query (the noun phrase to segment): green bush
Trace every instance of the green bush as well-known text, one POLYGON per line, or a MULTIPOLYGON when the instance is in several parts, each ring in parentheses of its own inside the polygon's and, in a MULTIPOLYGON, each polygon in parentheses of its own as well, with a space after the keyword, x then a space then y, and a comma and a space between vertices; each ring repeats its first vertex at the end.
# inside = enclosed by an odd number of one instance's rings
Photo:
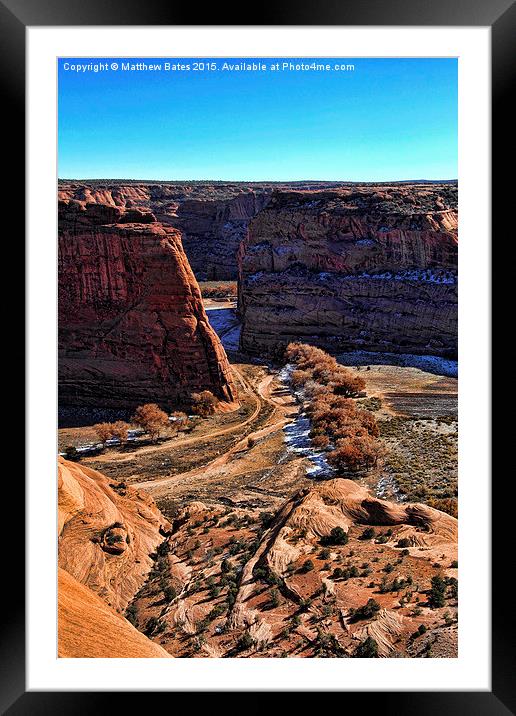
POLYGON ((380 604, 376 600, 371 598, 365 605, 356 609, 349 609, 349 616, 352 621, 357 621, 361 620, 370 619, 374 617, 380 609, 380 604))
POLYGON ((359 537, 360 540, 364 541, 369 540, 375 537, 376 534, 374 529, 370 527, 365 529, 359 537))
POLYGON ((367 637, 357 648, 354 653, 354 657, 359 658, 378 658, 378 646, 376 641, 371 637, 367 637))
POLYGON ((330 532, 330 534, 322 537, 321 542, 322 545, 346 545, 348 542, 348 535, 346 531, 340 527, 334 527, 330 532))
POLYGON ((431 578, 431 588, 429 593, 429 597, 428 601, 432 609, 439 608, 445 606, 445 597, 446 589, 447 585, 445 580, 437 575, 431 578))

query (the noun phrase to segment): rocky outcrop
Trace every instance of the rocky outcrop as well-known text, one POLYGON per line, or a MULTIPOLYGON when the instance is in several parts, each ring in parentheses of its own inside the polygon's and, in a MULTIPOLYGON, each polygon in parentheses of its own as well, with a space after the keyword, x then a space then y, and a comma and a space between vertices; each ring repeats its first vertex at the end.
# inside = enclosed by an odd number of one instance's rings
POLYGON ((455 657, 457 652, 457 519, 421 503, 398 503, 378 498, 356 481, 338 478, 314 483, 295 492, 274 514, 263 512, 263 506, 250 507, 249 502, 232 503, 230 512, 221 506, 193 502, 179 512, 171 535, 161 548, 163 566, 159 574, 154 572, 132 605, 140 625, 153 618, 161 620, 155 635, 150 636, 174 656, 241 657, 307 657, 322 656, 353 657, 370 636, 380 657, 425 656, 430 644, 432 656, 455 657), (437 576, 443 590, 440 604, 430 604, 430 591, 437 576), (165 611, 158 597, 168 585, 176 596, 165 611), (451 623, 445 634, 442 621, 451 623), (203 640, 198 641, 199 626, 202 630, 203 640))
POLYGON ((160 512, 150 497, 122 483, 112 483, 103 475, 86 467, 58 458, 58 544, 59 566, 58 595, 58 652, 60 657, 168 657, 167 652, 136 630, 121 614, 144 583, 154 563, 153 555, 171 526, 160 512))
POLYGON ((62 658, 170 658, 169 654, 160 646, 149 639, 130 624, 123 616, 110 607, 90 589, 77 581, 74 577, 63 569, 58 569, 58 656, 62 658))
POLYGON ((156 551, 170 525, 147 494, 127 486, 123 483, 112 483, 102 474, 84 466, 59 458, 58 469, 58 500, 59 566, 100 596, 106 604, 118 611, 123 611, 132 598, 143 584, 153 564, 152 554, 156 551))
POLYGON ((314 542, 330 535, 332 529, 338 527, 347 533, 353 525, 384 527, 396 527, 396 534, 386 544, 393 546, 401 539, 407 540, 410 553, 417 555, 423 551, 427 560, 436 559, 445 552, 450 561, 457 558, 458 520, 448 514, 421 503, 399 503, 375 498, 368 490, 352 480, 338 478, 321 482, 313 488, 304 488, 289 500, 278 514, 272 532, 272 537, 267 544, 263 554, 268 566, 276 574, 284 576, 289 563, 304 554, 309 554, 314 542), (291 544, 293 535, 297 537, 295 547, 291 544))
POLYGON ((67 200, 60 202, 59 225, 59 379, 60 405, 87 406, 130 409, 145 402, 158 402, 164 409, 188 401, 192 392, 209 389, 221 400, 231 404, 237 398, 227 359, 219 339, 209 324, 198 286, 182 247, 181 236, 178 230, 162 225, 146 207, 116 203, 122 199, 115 193, 100 196, 102 202, 67 200))
POLYGON ((425 354, 454 357, 456 353, 457 318, 457 187, 450 184, 364 187, 318 192, 275 192, 267 205, 252 221, 239 250, 239 309, 243 323, 241 345, 249 353, 278 353, 291 340, 309 342, 333 351, 357 350, 425 354))

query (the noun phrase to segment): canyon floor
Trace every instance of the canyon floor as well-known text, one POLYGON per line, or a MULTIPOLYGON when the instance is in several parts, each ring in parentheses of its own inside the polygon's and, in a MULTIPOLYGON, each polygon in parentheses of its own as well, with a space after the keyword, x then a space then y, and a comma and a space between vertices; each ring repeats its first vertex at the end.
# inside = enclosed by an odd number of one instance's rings
MULTIPOLYGON (((450 541, 449 526, 431 528, 433 518, 425 517, 408 528, 411 519, 401 513, 381 521, 372 538, 364 538, 364 524, 374 525, 374 519, 352 519, 347 545, 323 548, 311 523, 304 490, 317 486, 317 496, 325 505, 347 503, 354 498, 354 490, 369 490, 372 498, 385 498, 402 507, 409 501, 430 504, 457 495, 457 379, 429 373, 414 367, 386 365, 355 365, 367 384, 367 397, 361 400, 363 407, 374 412, 387 453, 374 473, 355 481, 331 480, 322 459, 307 446, 306 426, 299 405, 276 367, 248 359, 238 351, 239 326, 233 301, 204 300, 211 324, 224 342, 242 403, 239 410, 190 421, 188 431, 154 444, 107 448, 102 453, 82 457, 79 464, 100 471, 116 484, 132 485, 148 493, 175 529, 161 547, 149 579, 126 610, 127 617, 142 632, 174 656, 350 656, 367 637, 374 638, 381 656, 454 656, 456 652, 456 598, 448 594, 443 608, 430 608, 427 595, 432 575, 456 579, 456 538, 450 541), (380 610, 373 621, 349 618, 349 609, 358 609, 374 598, 380 610), (408 535, 408 548, 400 549, 398 541, 408 535)), ((60 449, 94 441, 92 426, 59 430, 60 449)))

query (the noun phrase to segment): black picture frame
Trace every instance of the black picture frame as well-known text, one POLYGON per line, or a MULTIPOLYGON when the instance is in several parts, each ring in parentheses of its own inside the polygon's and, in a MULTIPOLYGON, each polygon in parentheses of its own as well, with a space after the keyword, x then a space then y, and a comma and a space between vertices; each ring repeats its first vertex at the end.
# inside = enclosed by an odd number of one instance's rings
MULTIPOLYGON (((492 234, 502 236, 502 225, 514 200, 513 182, 504 180, 502 171, 508 160, 508 151, 514 130, 514 118, 509 109, 514 87, 514 51, 516 35, 516 6, 512 0, 412 0, 405 2, 398 0, 320 0, 316 3, 288 0, 260 5, 237 3, 202 5, 169 3, 161 0, 0 0, 0 81, 6 126, 4 136, 16 151, 16 159, 3 168, 8 181, 9 215, 15 217, 16 232, 10 240, 17 242, 18 266, 24 259, 21 238, 25 209, 23 205, 25 124, 25 30, 30 26, 133 25, 249 25, 474 26, 490 26, 492 35, 492 163, 493 179, 492 202, 492 234)), ((513 560, 508 550, 510 519, 493 520, 492 565, 494 586, 492 594, 492 690, 461 692, 347 692, 340 704, 348 710, 356 700, 361 707, 377 709, 383 714, 440 715, 461 713, 500 716, 516 712, 513 625, 513 601, 500 583, 502 573, 513 560)), ((0 710, 13 716, 20 714, 89 713, 119 708, 120 692, 25 692, 25 618, 20 561, 23 533, 18 527, 15 538, 5 540, 3 575, 16 575, 16 593, 8 595, 9 604, 2 612, 0 691, 0 710)), ((506 515, 506 485, 493 483, 493 515, 506 515)), ((24 505, 23 484, 19 471, 16 479, 10 479, 9 504, 24 505)), ((148 696, 144 693, 130 693, 131 705, 136 708, 148 696)), ((245 701, 245 709, 262 709, 262 698, 245 701)), ((170 708, 177 708, 165 692, 170 708)), ((23 345, 23 337, 15 345, 23 345)))

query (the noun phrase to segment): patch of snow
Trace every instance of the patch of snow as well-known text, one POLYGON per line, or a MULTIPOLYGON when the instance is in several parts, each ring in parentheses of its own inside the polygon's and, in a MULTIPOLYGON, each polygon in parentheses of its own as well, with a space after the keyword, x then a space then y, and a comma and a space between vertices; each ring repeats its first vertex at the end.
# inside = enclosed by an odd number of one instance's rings
POLYGON ((293 249, 293 247, 286 245, 281 245, 279 246, 274 248, 274 253, 279 256, 292 253, 293 249))
POLYGON ((375 241, 371 239, 366 238, 364 239, 359 239, 354 242, 356 246, 372 246, 377 245, 375 241))
POLYGON ((380 273, 369 273, 365 272, 341 276, 342 280, 358 280, 362 279, 379 280, 410 281, 415 281, 427 283, 432 283, 452 285, 456 283, 457 279, 454 273, 445 271, 426 269, 427 270, 414 269, 410 270, 400 271, 395 273, 388 271, 380 273))
POLYGON ((372 352, 360 350, 338 354, 337 359, 342 365, 351 366, 376 365, 396 365, 402 367, 410 367, 417 368, 426 372, 449 377, 458 377, 458 361, 447 359, 437 356, 430 355, 398 354, 386 352, 372 352))
POLYGON ((244 279, 246 283, 252 283, 258 280, 265 275, 266 275, 266 272, 262 271, 257 272, 249 275, 244 278, 246 279, 244 279))
POLYGON ((406 501, 406 497, 400 490, 397 484, 392 476, 382 476, 379 480, 376 487, 376 497, 383 498, 393 495, 398 502, 406 501))
MULTIPOLYGON (((336 471, 328 464, 325 451, 318 451, 313 448, 309 435, 311 428, 311 422, 308 416, 304 412, 300 411, 296 416, 293 421, 287 424, 283 429, 285 437, 284 438, 288 452, 305 457, 310 461, 311 465, 307 468, 306 473, 309 477, 319 478, 332 477, 336 471)), ((288 364, 279 372, 279 379, 286 384, 292 390, 290 382, 290 377, 293 369, 292 365, 288 364)), ((292 391, 298 399, 302 398, 302 391, 292 391)))
POLYGON ((217 308, 207 308, 206 311, 210 324, 219 337, 225 350, 235 351, 239 350, 241 328, 241 324, 237 317, 235 308, 227 308, 223 309, 217 308))

